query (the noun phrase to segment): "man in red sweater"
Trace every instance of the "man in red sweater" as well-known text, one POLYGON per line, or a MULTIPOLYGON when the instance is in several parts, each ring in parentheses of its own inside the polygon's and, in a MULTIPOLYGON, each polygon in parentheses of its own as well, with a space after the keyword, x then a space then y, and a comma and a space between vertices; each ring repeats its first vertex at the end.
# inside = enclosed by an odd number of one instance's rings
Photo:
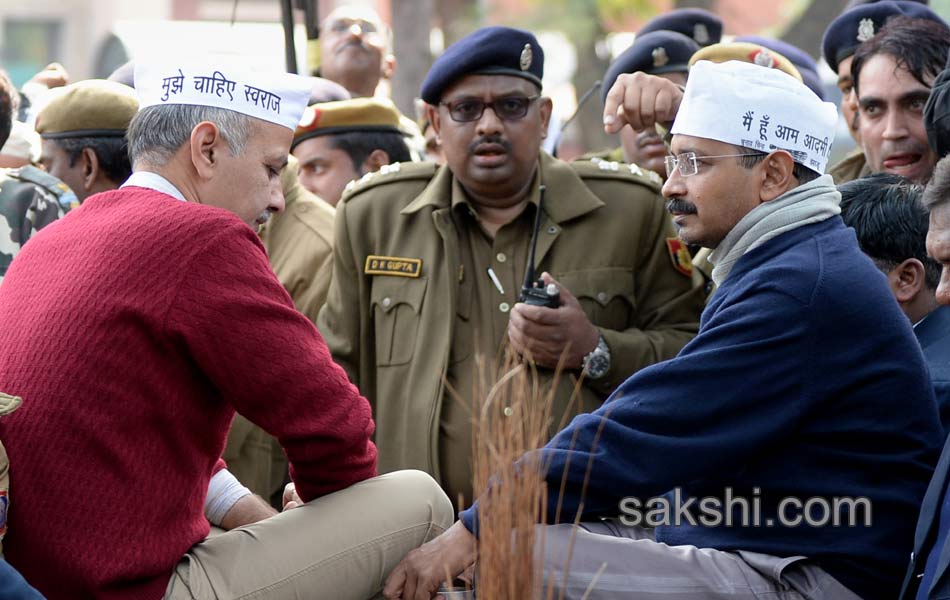
POLYGON ((279 179, 310 85, 296 76, 250 74, 225 63, 183 61, 164 66, 142 63, 135 68, 141 108, 127 133, 134 174, 121 189, 92 196, 77 210, 37 234, 13 262, 0 292, 0 390, 24 398, 21 409, 0 423, 0 436, 10 455, 12 495, 6 551, 9 561, 48 598, 160 599, 293 598, 366 598, 378 592, 386 575, 408 550, 437 534, 454 520, 449 502, 428 475, 407 471, 377 478, 371 407, 334 363, 314 325, 298 312, 271 270, 254 227, 284 207, 279 179), (286 495, 293 509, 267 519, 267 508, 224 471, 219 457, 235 410, 277 438, 287 453, 294 485, 286 495), (209 520, 231 531, 209 535, 209 520))

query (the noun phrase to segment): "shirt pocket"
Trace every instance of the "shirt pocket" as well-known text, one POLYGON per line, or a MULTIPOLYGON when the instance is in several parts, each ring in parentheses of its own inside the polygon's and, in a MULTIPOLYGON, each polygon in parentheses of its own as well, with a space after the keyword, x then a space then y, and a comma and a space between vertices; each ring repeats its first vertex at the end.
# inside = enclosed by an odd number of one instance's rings
POLYGON ((635 287, 631 268, 606 267, 591 270, 567 272, 554 276, 558 282, 576 297, 585 313, 594 325, 605 329, 621 331, 627 329, 635 320, 635 287))
POLYGON ((385 276, 376 276, 373 281, 370 299, 374 318, 376 347, 376 366, 402 365, 409 362, 413 355, 421 317, 421 312, 427 284, 426 277, 412 278, 385 276))

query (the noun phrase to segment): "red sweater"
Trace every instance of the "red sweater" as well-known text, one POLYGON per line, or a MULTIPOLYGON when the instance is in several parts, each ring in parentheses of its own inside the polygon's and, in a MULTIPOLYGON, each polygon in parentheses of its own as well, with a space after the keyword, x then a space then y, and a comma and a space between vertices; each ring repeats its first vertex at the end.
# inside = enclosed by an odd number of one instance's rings
POLYGON ((153 190, 127 188, 98 195, 33 237, 17 257, 0 287, 0 390, 23 397, 23 407, 0 422, 0 435, 11 461, 9 534, 3 545, 10 563, 48 598, 160 599, 178 559, 210 531, 202 509, 209 481, 235 409, 276 437, 286 450, 300 495, 305 501, 376 475, 376 449, 370 439, 374 426, 369 405, 333 360, 313 324, 299 313, 269 267, 263 247, 251 229, 226 210, 183 202, 153 190))

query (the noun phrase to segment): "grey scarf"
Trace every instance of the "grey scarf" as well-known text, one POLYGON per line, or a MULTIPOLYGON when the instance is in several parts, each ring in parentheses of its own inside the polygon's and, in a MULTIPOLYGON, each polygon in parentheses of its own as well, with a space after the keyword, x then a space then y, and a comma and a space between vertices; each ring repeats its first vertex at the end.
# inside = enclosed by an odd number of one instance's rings
POLYGON ((773 200, 761 204, 748 213, 737 223, 708 258, 714 266, 712 277, 718 287, 726 279, 735 263, 747 252, 784 233, 806 225, 819 222, 840 214, 840 196, 830 175, 823 175, 815 180, 795 188, 773 200))

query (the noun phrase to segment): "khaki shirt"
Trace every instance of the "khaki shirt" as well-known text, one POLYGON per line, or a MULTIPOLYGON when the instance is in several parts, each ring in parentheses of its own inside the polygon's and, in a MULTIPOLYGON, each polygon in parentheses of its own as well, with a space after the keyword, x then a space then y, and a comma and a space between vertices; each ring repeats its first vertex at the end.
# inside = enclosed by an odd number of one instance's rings
MULTIPOLYGON (((315 323, 319 311, 325 301, 332 273, 332 251, 334 208, 311 193, 300 185, 297 175, 298 165, 293 156, 280 175, 285 199, 285 210, 272 216, 260 232, 271 265, 278 279, 290 295, 296 308, 315 323)), ((285 455, 277 440, 239 414, 235 416, 222 457, 235 477, 253 492, 267 499, 280 490, 287 475, 288 464, 285 455)))
MULTIPOLYGON (((401 164, 364 178, 349 189, 337 207, 333 276, 327 301, 317 323, 334 357, 374 407, 380 473, 409 467, 424 470, 443 482, 439 434, 447 394, 443 384, 451 366, 454 376, 475 369, 474 341, 456 337, 475 335, 457 325, 460 318, 478 318, 472 307, 473 294, 465 289, 467 275, 483 286, 482 273, 464 274, 460 239, 452 213, 455 179, 450 169, 429 163, 401 164)), ((658 182, 634 166, 581 161, 570 165, 542 153, 540 159, 541 180, 546 188, 535 263, 537 272, 547 271, 576 296, 592 323, 599 327, 611 352, 611 367, 602 379, 581 386, 580 408, 586 412, 599 406, 611 391, 640 368, 674 356, 696 332, 704 297, 681 256, 674 256, 674 229, 658 192, 658 182)), ((568 409, 577 373, 566 373, 555 385, 552 432, 568 409)), ((529 201, 536 204, 540 195, 537 178, 529 193, 529 201)), ((553 385, 553 372, 541 368, 542 384, 553 385)))
POLYGON ((297 161, 292 157, 280 175, 285 198, 285 211, 272 216, 261 231, 260 235, 275 273, 292 298, 298 310, 315 322, 319 311, 325 301, 332 273, 332 257, 334 208, 304 188, 299 182, 297 174, 297 161))
POLYGON ((828 173, 833 177, 836 186, 871 174, 870 168, 866 161, 865 155, 860 147, 854 150, 843 159, 828 169, 828 173))

